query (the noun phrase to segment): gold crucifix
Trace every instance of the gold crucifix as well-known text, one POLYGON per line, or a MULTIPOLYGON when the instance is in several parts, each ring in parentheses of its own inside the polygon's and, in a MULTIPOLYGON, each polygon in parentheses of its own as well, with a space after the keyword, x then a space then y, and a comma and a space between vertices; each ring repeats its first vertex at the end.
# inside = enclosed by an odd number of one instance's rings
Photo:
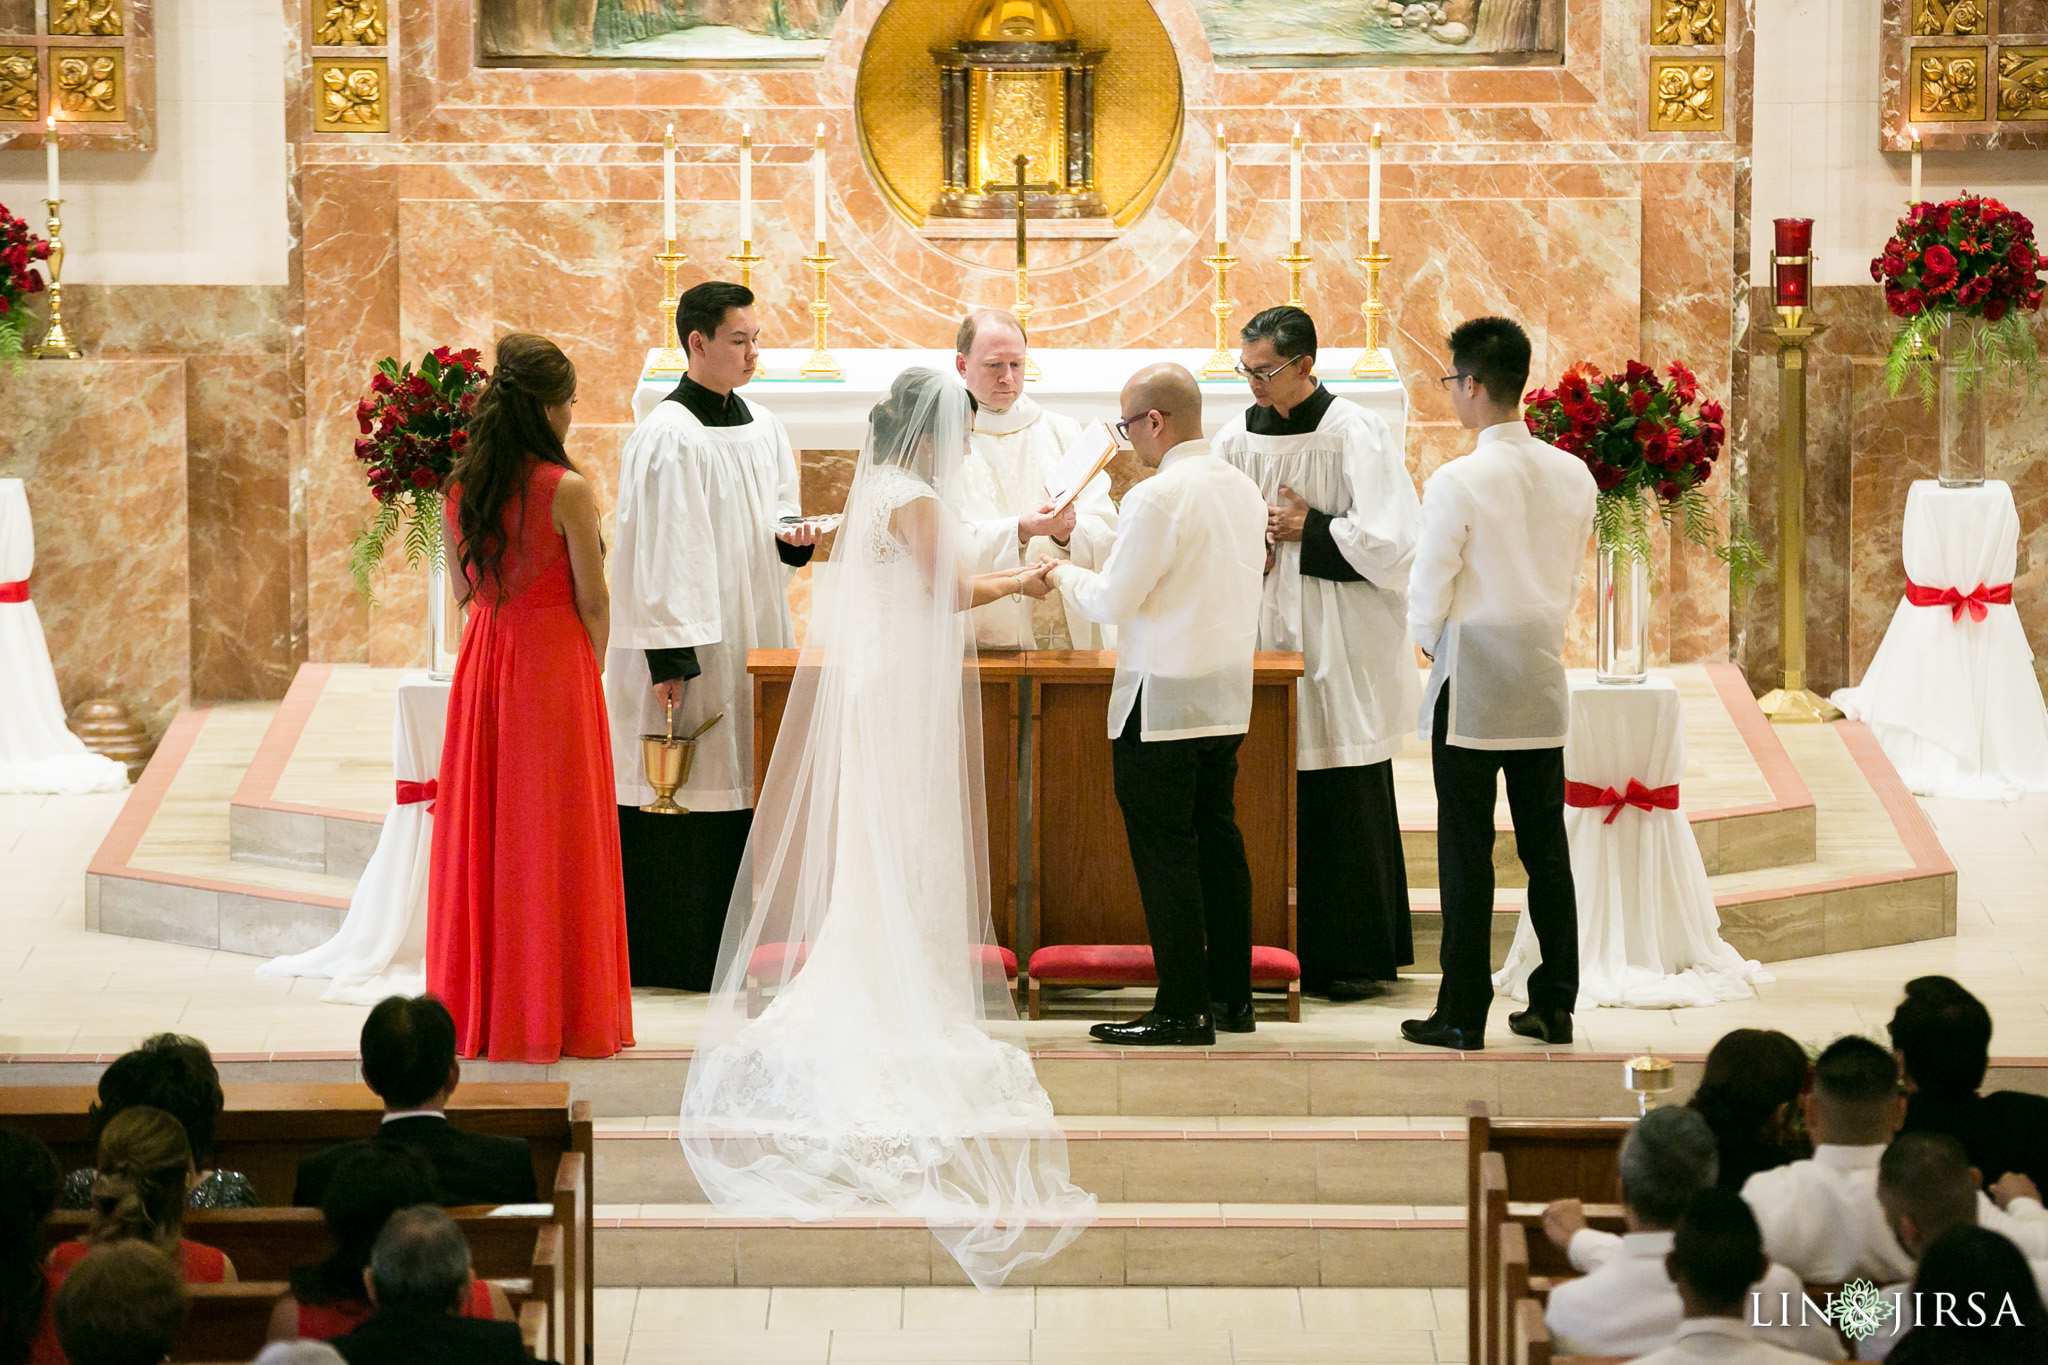
MULTIPOLYGON (((1015 178, 1013 182, 984 181, 981 187, 983 195, 1006 191, 1015 193, 1016 258, 1015 263, 1015 300, 1012 310, 1025 330, 1028 345, 1028 324, 1032 309, 1029 301, 1026 226, 1026 192, 1057 192, 1064 187, 1053 182, 1026 182, 1028 155, 1019 152, 1014 158, 1015 178)), ((1026 380, 1038 380, 1041 376, 1026 352, 1026 380)))

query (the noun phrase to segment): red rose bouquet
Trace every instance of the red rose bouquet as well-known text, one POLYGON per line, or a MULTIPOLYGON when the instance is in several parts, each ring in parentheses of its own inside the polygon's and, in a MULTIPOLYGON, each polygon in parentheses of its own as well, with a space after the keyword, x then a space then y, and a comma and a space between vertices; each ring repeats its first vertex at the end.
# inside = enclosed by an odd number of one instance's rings
POLYGON ((43 275, 34 268, 34 263, 47 260, 50 250, 48 241, 35 235, 24 220, 15 217, 0 204, 0 361, 15 365, 25 349, 25 336, 30 316, 22 305, 28 296, 42 291, 47 287, 43 275))
POLYGON ((434 349, 415 367, 388 357, 378 361, 369 396, 357 403, 356 416, 361 435, 353 447, 377 506, 352 546, 350 568, 360 595, 373 602, 372 580, 393 534, 403 533, 409 567, 440 554, 443 486, 467 443, 466 427, 487 377, 474 348, 455 353, 445 346, 434 349))
POLYGON ((1533 435, 1580 458, 1593 475, 1600 493, 1596 521, 1601 544, 1639 560, 1648 557, 1652 513, 1690 542, 1711 548, 1730 567, 1731 579, 1739 585, 1752 581, 1762 564, 1761 555, 1731 503, 1731 530, 1724 533, 1706 488, 1725 447, 1724 409, 1718 402, 1700 399, 1696 376, 1680 362, 1668 365, 1663 379, 1648 365, 1632 359, 1620 375, 1606 375, 1588 361, 1570 367, 1553 388, 1534 390, 1525 396, 1525 423, 1533 435))
POLYGON ((1981 367, 1996 367, 2031 375, 2039 369, 2036 348, 2025 314, 2038 310, 2043 302, 2039 266, 2031 220, 1994 199, 1966 194, 1952 201, 1913 204, 1871 267, 1872 278, 1883 285, 1889 310, 1901 320, 1886 361, 1890 392, 1898 393, 1909 370, 1917 373, 1924 392, 1931 400, 1935 381, 1929 362, 1940 356, 1935 344, 1960 320, 1967 320, 1964 338, 1951 340, 1950 363, 1961 362, 1967 373, 1981 367))

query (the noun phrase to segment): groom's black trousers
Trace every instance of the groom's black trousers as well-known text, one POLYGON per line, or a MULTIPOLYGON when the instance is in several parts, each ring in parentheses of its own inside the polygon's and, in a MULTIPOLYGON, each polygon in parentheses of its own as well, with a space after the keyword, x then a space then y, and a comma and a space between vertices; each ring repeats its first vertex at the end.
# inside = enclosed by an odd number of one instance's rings
POLYGON ((1212 1002, 1239 1007, 1251 1003, 1251 881, 1243 840, 1234 817, 1234 786, 1243 734, 1145 742, 1139 739, 1142 698, 1134 702, 1123 734, 1112 743, 1115 793, 1122 811, 1160 984, 1155 1007, 1161 1014, 1177 1017, 1208 1013, 1212 1002))

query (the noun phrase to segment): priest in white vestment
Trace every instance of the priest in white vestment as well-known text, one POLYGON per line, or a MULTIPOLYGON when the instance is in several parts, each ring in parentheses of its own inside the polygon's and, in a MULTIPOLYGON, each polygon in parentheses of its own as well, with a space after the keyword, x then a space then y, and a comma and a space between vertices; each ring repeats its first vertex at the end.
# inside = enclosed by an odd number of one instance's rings
POLYGON ((799 468, 787 434, 773 414, 748 404, 735 392, 755 372, 759 331, 750 289, 715 280, 690 288, 677 303, 678 333, 690 353, 686 377, 639 423, 621 458, 611 579, 611 629, 604 676, 620 819, 632 984, 703 991, 710 989, 725 918, 743 857, 753 802, 753 722, 748 650, 794 647, 786 587, 794 569, 809 561, 816 532, 778 524, 799 515, 799 468), (697 742, 688 782, 674 794, 688 815, 657 815, 639 809, 656 798, 644 777, 639 736, 664 732, 671 699, 676 734, 686 736, 723 713, 697 742))
POLYGON ((1240 372, 1248 379, 1256 402, 1214 438, 1216 453, 1251 477, 1268 503, 1271 550, 1261 606, 1258 649, 1303 653, 1305 672, 1297 687, 1297 919, 1303 990, 1343 1002, 1384 995, 1401 967, 1414 961, 1406 872, 1394 790, 1393 767, 1419 699, 1419 677, 1407 635, 1406 586, 1419 526, 1420 504, 1400 446, 1382 417, 1330 392, 1313 377, 1318 338, 1312 318, 1300 308, 1282 305, 1257 314, 1241 332, 1240 372))
MULTIPOLYGON (((962 515, 968 520, 974 560, 970 572, 994 572, 1051 559, 1094 570, 1105 565, 1115 535, 1117 516, 1107 473, 1097 473, 1067 507, 1053 514, 1046 487, 1063 454, 1081 438, 1082 428, 1073 418, 1045 409, 1023 391, 1026 362, 1026 336, 1016 316, 1003 310, 979 310, 963 320, 956 336, 957 368, 974 402, 969 456, 962 470, 962 515)), ((978 649, 1101 649, 1114 647, 1114 627, 1089 622, 1062 592, 1041 599, 1005 598, 973 611, 978 649)))

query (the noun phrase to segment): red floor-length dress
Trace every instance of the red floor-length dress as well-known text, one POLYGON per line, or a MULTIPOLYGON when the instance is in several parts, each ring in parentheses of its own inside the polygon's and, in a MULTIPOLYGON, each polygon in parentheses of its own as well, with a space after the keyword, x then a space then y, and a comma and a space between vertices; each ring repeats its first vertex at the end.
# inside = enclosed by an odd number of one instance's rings
POLYGON ((552 506, 563 468, 535 460, 524 495, 506 508, 507 543, 498 582, 476 585, 453 678, 434 816, 427 944, 427 984, 454 1015, 462 1057, 539 1063, 611 1055, 633 1042, 626 928, 610 743, 599 666, 576 608, 567 542, 552 526, 552 506))

